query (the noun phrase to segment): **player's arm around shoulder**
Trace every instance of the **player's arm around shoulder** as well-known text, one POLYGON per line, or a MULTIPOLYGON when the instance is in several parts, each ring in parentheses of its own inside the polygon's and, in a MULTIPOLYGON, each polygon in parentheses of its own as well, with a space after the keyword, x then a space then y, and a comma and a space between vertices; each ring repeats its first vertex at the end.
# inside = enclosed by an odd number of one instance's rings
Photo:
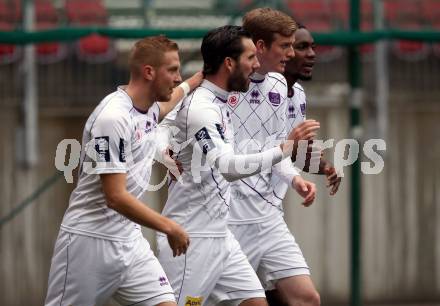
POLYGON ((189 245, 189 237, 183 228, 173 221, 161 215, 147 206, 131 194, 126 189, 126 173, 110 173, 100 175, 103 193, 104 193, 108 207, 123 215, 132 221, 142 225, 166 234, 175 257, 185 253, 189 245))

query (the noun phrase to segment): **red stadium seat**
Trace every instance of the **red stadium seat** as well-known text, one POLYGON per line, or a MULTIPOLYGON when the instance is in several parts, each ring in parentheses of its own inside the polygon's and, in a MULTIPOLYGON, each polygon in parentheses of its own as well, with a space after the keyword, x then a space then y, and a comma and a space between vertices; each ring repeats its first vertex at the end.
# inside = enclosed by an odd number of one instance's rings
MULTIPOLYGON (((385 14, 388 25, 391 28, 395 28, 405 30, 419 30, 423 28, 422 8, 421 3, 422 2, 409 0, 403 0, 399 1, 389 1, 385 2, 385 14)), ((400 40, 393 42, 392 47, 393 53, 400 58, 412 61, 425 59, 429 54, 429 45, 423 42, 403 40, 400 40)))
MULTIPOLYGON (((363 56, 370 57, 373 52, 374 52, 375 46, 374 44, 370 43, 371 44, 366 44, 360 45, 360 52, 361 52, 363 56)), ((362 31, 371 31, 374 29, 372 21, 367 19, 368 18, 363 18, 361 25, 361 26, 362 31)))
POLYGON ((88 36, 81 40, 79 45, 82 52, 87 53, 93 54, 97 55, 105 53, 107 49, 108 51, 109 45, 109 40, 102 36, 95 34, 91 34, 93 35, 88 36))
MULTIPOLYGON (((327 1, 321 0, 293 0, 286 3, 292 16, 300 23, 304 22, 306 27, 311 31, 322 32, 331 32, 333 28, 331 16, 331 10, 327 1)), ((342 53, 341 48, 333 46, 317 46, 316 51, 319 60, 327 62, 338 58, 342 53)))
MULTIPOLYGON (((8 3, 1 1, 0 4, 0 31, 10 31, 14 30, 15 26, 15 14, 12 6, 8 3)), ((8 64, 17 61, 20 56, 21 50, 18 46, 10 44, 0 44, 0 64, 8 64)))
POLYGON ((45 0, 38 0, 36 1, 35 2, 35 8, 37 23, 40 22, 50 22, 57 23, 58 21, 58 17, 57 12, 54 6, 51 1, 45 0))
MULTIPOLYGON (((58 17, 57 12, 54 6, 51 1, 47 0, 38 0, 35 2, 36 22, 36 28, 39 30, 44 30, 58 27, 58 17)), ((58 42, 49 42, 45 43, 41 43, 36 45, 37 58, 40 63, 47 64, 57 62, 65 58, 66 54, 66 50, 65 45, 58 42)))
POLYGON ((69 23, 77 25, 103 25, 107 24, 108 15, 106 10, 101 1, 85 0, 66 0, 65 10, 69 23))
MULTIPOLYGON (((76 26, 107 25, 108 14, 101 1, 85 0, 67 0, 65 8, 69 24, 76 26)), ((110 38, 94 34, 80 39, 76 46, 76 51, 79 58, 87 62, 95 63, 106 62, 115 58, 116 54, 114 46, 110 38)))
POLYGON ((330 21, 330 15, 331 11, 327 1, 321 0, 293 0, 291 1, 287 1, 287 6, 290 10, 290 12, 294 18, 301 22, 308 24, 312 22, 324 19, 330 21))
POLYGON ((422 16, 428 23, 429 24, 434 24, 439 19, 440 15, 440 1, 436 0, 423 0, 421 4, 422 8, 422 16))

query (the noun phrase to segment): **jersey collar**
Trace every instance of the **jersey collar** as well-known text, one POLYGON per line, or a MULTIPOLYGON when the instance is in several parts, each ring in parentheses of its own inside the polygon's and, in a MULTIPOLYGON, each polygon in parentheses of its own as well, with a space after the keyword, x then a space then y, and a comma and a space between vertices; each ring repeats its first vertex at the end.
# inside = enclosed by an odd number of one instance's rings
POLYGON ((265 77, 265 75, 257 73, 258 72, 256 72, 252 74, 250 78, 251 82, 256 83, 260 83, 264 81, 265 77))
POLYGON ((201 84, 200 86, 205 88, 209 90, 214 93, 217 98, 221 101, 225 103, 227 102, 227 100, 229 93, 225 90, 219 87, 215 84, 205 79, 201 84))
POLYGON ((118 92, 119 92, 125 96, 130 102, 133 108, 138 112, 142 114, 147 114, 148 112, 148 110, 146 111, 139 109, 135 106, 131 98, 127 93, 125 90, 125 89, 127 85, 122 85, 117 87, 118 92))

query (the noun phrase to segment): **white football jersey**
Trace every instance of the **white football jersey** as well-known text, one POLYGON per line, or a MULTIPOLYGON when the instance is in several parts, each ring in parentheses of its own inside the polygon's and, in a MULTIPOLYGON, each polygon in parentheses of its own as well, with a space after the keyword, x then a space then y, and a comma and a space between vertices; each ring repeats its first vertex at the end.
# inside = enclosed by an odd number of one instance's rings
POLYGON ((183 171, 180 181, 172 181, 168 193, 168 198, 162 214, 167 217, 172 219, 185 228, 191 237, 226 237, 227 231, 227 220, 229 212, 230 192, 230 184, 215 167, 210 167, 206 160, 210 153, 216 152, 217 156, 233 152, 233 133, 229 110, 226 104, 228 93, 211 82, 204 80, 200 87, 196 88, 192 94, 185 98, 172 119, 172 112, 164 120, 163 124, 169 125, 171 129, 175 128, 174 138, 172 148, 178 160, 182 163, 183 171))
MULTIPOLYGON (((286 127, 289 132, 291 130, 301 123, 306 119, 306 96, 303 88, 299 83, 295 83, 292 87, 293 95, 287 97, 287 114, 286 127)), ((282 180, 278 175, 274 174, 272 177, 272 185, 274 188, 274 203, 282 209, 282 202, 287 192, 289 185, 282 180)))
MULTIPOLYGON (((286 122, 287 106, 286 102, 287 92, 287 85, 284 76, 278 73, 269 73, 265 75, 255 74, 251 77, 251 83, 246 93, 230 93, 228 100, 228 104, 234 129, 235 153, 241 154, 261 152, 274 147, 287 137, 286 122)), ((273 172, 269 169, 258 174, 232 183, 231 198, 232 202, 229 224, 262 222, 279 213, 279 208, 276 203, 271 182, 273 172)))
POLYGON ((103 99, 88 118, 83 134, 80 166, 78 183, 71 195, 68 208, 64 216, 61 227, 64 231, 106 239, 121 241, 135 238, 141 234, 140 226, 112 209, 108 208, 101 184, 100 174, 119 173, 126 173, 126 190, 138 199, 148 187, 155 150, 154 139, 154 133, 159 117, 159 107, 156 102, 149 108, 148 112, 142 112, 134 107, 131 99, 121 87, 116 91, 110 94, 103 99))

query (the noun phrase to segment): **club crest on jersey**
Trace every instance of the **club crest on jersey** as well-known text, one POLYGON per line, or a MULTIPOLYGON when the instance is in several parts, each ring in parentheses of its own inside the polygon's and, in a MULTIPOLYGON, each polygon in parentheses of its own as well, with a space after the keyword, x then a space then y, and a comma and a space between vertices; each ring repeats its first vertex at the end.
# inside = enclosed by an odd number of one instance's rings
POLYGON ((301 112, 304 117, 306 113, 306 105, 307 104, 304 103, 300 104, 301 112))
POLYGON ((252 90, 251 94, 249 95, 251 95, 251 99, 248 101, 252 104, 260 104, 260 100, 259 97, 260 93, 256 90, 252 90))
POLYGON ((293 105, 289 105, 288 108, 288 118, 294 118, 296 117, 294 111, 295 113, 295 109, 293 105))
POLYGON ((270 103, 275 106, 279 106, 281 102, 280 94, 275 92, 269 92, 269 95, 268 93, 270 103))
POLYGON ((109 142, 109 136, 105 136, 101 137, 96 137, 95 140, 95 149, 98 154, 97 157, 97 162, 110 162, 109 142))
POLYGON ((228 99, 228 103, 231 107, 235 107, 237 105, 239 98, 239 96, 234 94, 232 95, 230 95, 228 99))
POLYGON ((206 154, 210 151, 215 148, 215 146, 206 128, 204 127, 198 131, 195 135, 195 137, 197 141, 202 149, 203 153, 206 154))
POLYGON ((202 305, 203 297, 198 297, 186 296, 185 302, 185 306, 200 306, 202 305))

